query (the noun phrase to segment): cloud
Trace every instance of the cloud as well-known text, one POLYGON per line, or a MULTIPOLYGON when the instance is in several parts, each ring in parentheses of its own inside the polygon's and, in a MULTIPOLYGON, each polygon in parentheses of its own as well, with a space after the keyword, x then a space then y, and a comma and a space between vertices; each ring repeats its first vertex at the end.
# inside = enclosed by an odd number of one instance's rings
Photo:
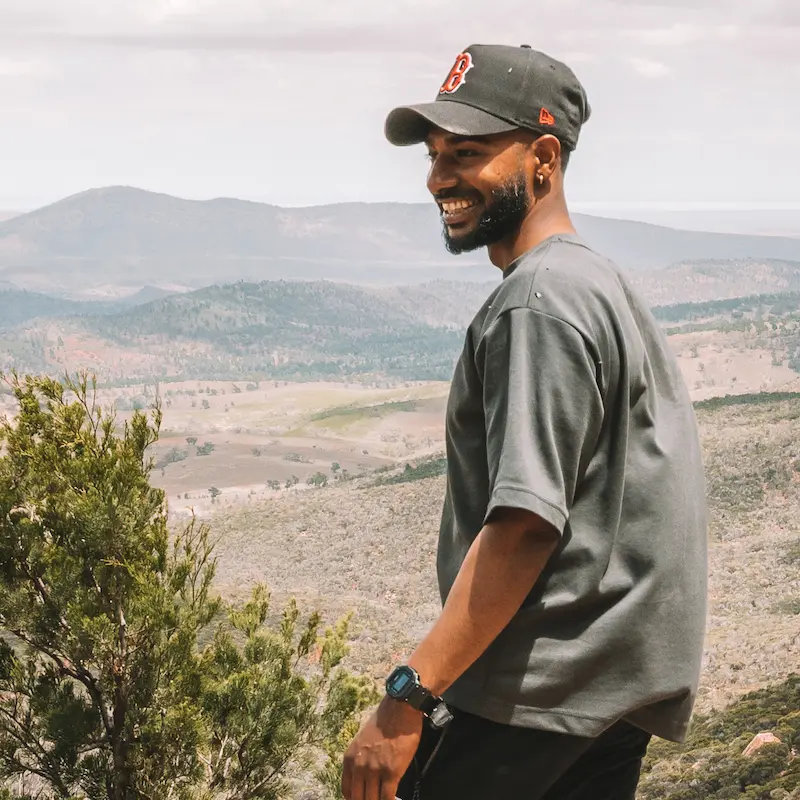
POLYGON ((667 46, 680 46, 695 43, 707 37, 707 31, 701 26, 682 23, 677 23, 669 27, 640 30, 632 30, 622 31, 622 36, 641 44, 660 47, 667 46))
POLYGON ((634 57, 630 57, 628 62, 635 72, 643 77, 650 79, 659 79, 664 78, 671 73, 671 69, 663 62, 634 57))
POLYGON ((47 64, 39 60, 17 60, 5 58, 0 58, 0 78, 19 77, 45 74, 48 70, 47 64))
POLYGON ((372 0, 339 0, 335 3, 313 0, 299 4, 289 0, 140 0, 134 3, 118 0, 0 0, 0 37, 9 40, 22 37, 51 44, 116 46, 207 51, 263 50, 341 52, 344 48, 354 52, 453 50, 477 41, 499 41, 518 44, 524 41, 546 49, 556 36, 567 45, 575 41, 582 52, 601 53, 618 31, 679 44, 695 40, 696 21, 668 25, 674 14, 656 4, 641 2, 623 3, 619 0, 561 0, 559 6, 537 10, 535 22, 526 28, 514 21, 531 19, 529 3, 522 0, 494 0, 492 18, 486 18, 483 0, 461 0, 458 15, 452 14, 452 3, 441 0, 396 0, 392 3, 376 3, 372 0), (591 51, 579 44, 592 41, 591 51))
POLYGON ((772 9, 760 18, 769 23, 773 23, 795 27, 800 26, 800 4, 795 0, 782 0, 774 5, 772 9))

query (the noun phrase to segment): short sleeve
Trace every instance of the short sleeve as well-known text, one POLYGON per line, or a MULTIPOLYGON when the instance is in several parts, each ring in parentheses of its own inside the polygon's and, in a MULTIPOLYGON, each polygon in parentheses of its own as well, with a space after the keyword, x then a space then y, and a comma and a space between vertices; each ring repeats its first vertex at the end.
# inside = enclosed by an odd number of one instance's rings
POLYGON ((485 522, 497 507, 523 508, 535 513, 563 533, 580 480, 593 454, 603 422, 603 400, 597 381, 597 370, 587 342, 574 327, 560 319, 527 307, 504 311, 485 332, 476 351, 476 363, 482 372, 490 490, 485 522))

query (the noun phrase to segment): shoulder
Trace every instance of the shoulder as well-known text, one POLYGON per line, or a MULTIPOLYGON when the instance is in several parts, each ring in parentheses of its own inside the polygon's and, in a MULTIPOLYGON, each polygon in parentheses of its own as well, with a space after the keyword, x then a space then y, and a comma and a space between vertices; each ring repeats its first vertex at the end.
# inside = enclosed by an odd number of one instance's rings
POLYGON ((526 308, 556 319, 574 328, 587 340, 598 341, 610 334, 616 320, 630 313, 631 305, 640 302, 633 293, 625 275, 617 265, 587 245, 579 236, 556 236, 517 261, 489 299, 481 320, 482 331, 486 331, 500 316, 515 309, 526 308))

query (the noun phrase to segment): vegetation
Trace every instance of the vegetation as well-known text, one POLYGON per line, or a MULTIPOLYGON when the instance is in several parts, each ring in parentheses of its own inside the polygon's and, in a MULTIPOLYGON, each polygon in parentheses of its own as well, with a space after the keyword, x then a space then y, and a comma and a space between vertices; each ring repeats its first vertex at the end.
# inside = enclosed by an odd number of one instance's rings
MULTIPOLYGON (((426 321, 430 315, 416 315, 406 308, 383 299, 377 291, 323 281, 272 281, 214 286, 141 304, 97 304, 97 309, 48 297, 33 306, 49 319, 62 319, 61 330, 80 340, 82 348, 114 351, 102 367, 101 376, 105 382, 122 385, 134 378, 182 379, 200 376, 210 380, 243 380, 252 392, 262 379, 293 380, 340 380, 350 377, 408 380, 449 379, 463 339, 463 326, 426 321)), ((51 339, 46 327, 13 328, 13 324, 28 323, 32 314, 14 314, 0 328, 0 367, 54 376, 63 372, 60 365, 69 363, 70 353, 51 339)), ((0 312, 3 296, 13 294, 0 292, 0 312)))
POLYGON ((342 375, 376 374, 413 379, 449 379, 464 332, 435 328, 381 301, 364 289, 324 282, 296 282, 274 281, 209 287, 186 295, 174 296, 109 317, 86 318, 82 324, 86 331, 123 346, 146 340, 152 346, 170 346, 168 371, 174 374, 202 374, 208 378, 243 378, 251 376, 287 380, 339 379, 342 375), (211 346, 200 348, 187 348, 188 343, 211 346))
POLYGON ((335 421, 341 419, 349 421, 358 419, 383 417, 396 412, 412 412, 417 409, 418 403, 414 401, 394 401, 375 405, 365 406, 355 405, 332 408, 310 415, 309 422, 335 421))
POLYGON ((0 290, 0 330, 9 329, 28 322, 33 319, 59 317, 80 314, 109 314, 120 309, 116 304, 101 302, 78 302, 33 292, 20 290, 0 290))
POLYGON ((791 400, 800 401, 800 393, 794 392, 761 392, 759 393, 747 393, 710 398, 702 401, 696 401, 693 406, 697 409, 717 409, 729 406, 747 406, 771 404, 781 401, 791 400))
POLYGON ((381 475, 373 481, 373 485, 394 485, 422 480, 432 477, 440 476, 445 474, 448 460, 443 456, 435 456, 423 459, 414 464, 406 463, 404 469, 398 473, 387 475, 381 475))
POLYGON ((729 800, 736 797, 745 800, 768 800, 800 797, 800 759, 795 756, 800 744, 800 675, 792 675, 785 681, 749 694, 719 713, 695 718, 685 744, 678 745, 657 740, 651 744, 645 762, 638 796, 643 800, 729 800), (752 754, 744 755, 745 750, 757 734, 771 733, 777 741, 765 745, 752 754))
POLYGON ((256 584, 245 604, 227 604, 213 591, 217 560, 208 528, 194 521, 170 538, 164 493, 150 486, 148 449, 157 440, 162 414, 157 406, 150 417, 138 411, 118 431, 113 414, 98 408, 86 377, 61 384, 49 378, 13 378, 10 383, 19 408, 15 420, 0 423, 0 595, 0 791, 30 799, 217 798, 221 800, 251 800, 287 797, 293 774, 312 768, 332 796, 337 796, 340 757, 363 709, 375 700, 374 687, 340 665, 348 650, 348 614, 322 634, 320 613, 303 616, 292 599, 270 623, 270 596, 263 584, 256 584))
MULTIPOLYGON (((241 381, 236 394, 255 390, 261 380, 307 381, 318 380, 449 380, 463 341, 464 330, 495 284, 437 281, 421 286, 371 288, 321 281, 276 281, 211 286, 184 294, 169 295, 149 302, 79 303, 27 293, 0 292, 0 310, 10 307, 0 326, 0 366, 55 376, 70 366, 76 348, 100 355, 97 368, 104 382, 115 385, 143 379, 180 380, 194 378, 241 381)), ((770 350, 775 366, 784 363, 800 373, 800 265, 784 262, 753 264, 695 264, 680 267, 698 279, 705 275, 730 283, 739 270, 767 270, 772 277, 754 274, 755 285, 785 285, 794 290, 694 303, 662 303, 680 291, 652 291, 653 312, 669 335, 713 330, 736 335, 746 347, 770 350)), ((655 279, 649 274, 634 276, 634 282, 655 279)), ((209 409, 209 399, 199 399, 198 406, 209 409)))
POLYGON ((679 322, 722 318, 743 319, 747 317, 754 319, 767 313, 777 316, 783 316, 800 312, 800 292, 783 292, 722 299, 704 302, 684 303, 677 303, 659 306, 652 310, 656 319, 666 322, 679 322))

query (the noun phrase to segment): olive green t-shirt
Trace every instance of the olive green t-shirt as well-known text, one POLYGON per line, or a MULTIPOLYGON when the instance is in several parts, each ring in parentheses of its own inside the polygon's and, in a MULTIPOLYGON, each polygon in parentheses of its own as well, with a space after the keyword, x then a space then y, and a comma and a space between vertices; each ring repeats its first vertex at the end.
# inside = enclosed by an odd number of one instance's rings
POLYGON ((621 717, 663 739, 684 740, 698 685, 706 623, 707 535, 704 470, 693 408, 677 362, 652 314, 621 271, 574 234, 551 236, 511 265, 468 329, 463 351, 455 368, 446 415, 447 485, 439 539, 438 572, 442 601, 446 599, 469 547, 495 507, 526 508, 551 523, 560 533, 559 546, 519 612, 489 648, 444 696, 453 706, 498 722, 594 737, 621 717))

